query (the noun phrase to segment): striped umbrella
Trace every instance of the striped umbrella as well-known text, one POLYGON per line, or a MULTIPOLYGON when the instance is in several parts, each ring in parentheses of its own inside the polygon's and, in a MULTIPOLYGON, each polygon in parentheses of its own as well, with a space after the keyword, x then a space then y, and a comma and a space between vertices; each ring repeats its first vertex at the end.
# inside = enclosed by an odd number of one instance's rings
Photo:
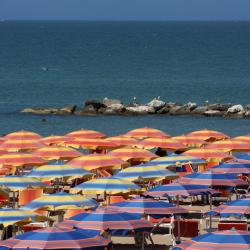
POLYGON ((168 170, 163 167, 155 165, 151 166, 153 165, 142 164, 142 165, 135 166, 124 169, 117 173, 114 177, 121 179, 129 180, 130 181, 139 180, 143 179, 145 181, 155 180, 168 179, 173 179, 178 178, 178 175, 168 170))
POLYGON ((45 160, 38 156, 32 155, 34 154, 22 153, 11 153, 13 154, 9 154, 0 156, 0 166, 7 166, 5 165, 18 167, 21 166, 37 166, 45 164, 46 162, 45 160))
POLYGON ((84 196, 80 195, 71 194, 63 192, 58 193, 50 194, 45 194, 37 199, 33 200, 28 204, 23 207, 24 209, 31 210, 36 210, 42 208, 48 210, 56 210, 75 209, 80 209, 78 208, 86 209, 98 207, 99 203, 92 199, 86 198, 84 196))
POLYGON ((231 162, 225 162, 221 163, 217 166, 215 166, 213 167, 213 171, 226 173, 239 174, 250 174, 250 161, 245 163, 238 161, 233 161, 231 162))
POLYGON ((5 150, 9 152, 16 152, 22 150, 32 150, 44 147, 46 145, 37 140, 7 140, 0 145, 0 149, 5 150))
POLYGON ((33 132, 27 131, 19 131, 11 133, 10 133, 4 136, 4 139, 11 140, 38 140, 42 138, 39 134, 33 132))
POLYGON ((137 185, 131 182, 113 177, 108 177, 106 178, 93 179, 91 180, 83 183, 71 189, 71 191, 76 192, 82 191, 82 193, 87 195, 90 194, 97 194, 95 195, 102 194, 118 194, 131 193, 140 192, 141 188, 137 185))
POLYGON ((97 131, 92 130, 88 130, 82 129, 80 130, 71 132, 71 133, 66 134, 67 137, 78 139, 85 138, 105 138, 106 136, 106 135, 97 131))
POLYGON ((205 148, 212 149, 216 149, 227 150, 240 152, 243 151, 250 151, 250 144, 246 142, 233 139, 226 139, 228 140, 218 141, 214 142, 206 146, 205 148))
POLYGON ((206 214, 211 215, 215 215, 219 214, 221 217, 238 216, 244 216, 248 218, 250 218, 250 198, 243 198, 245 199, 241 199, 230 202, 227 203, 219 206, 213 209, 209 212, 206 214))
POLYGON ((141 128, 135 129, 130 131, 123 135, 127 137, 132 137, 137 139, 152 138, 167 138, 171 137, 170 135, 160 130, 152 128, 144 127, 145 128, 141 128))
POLYGON ((40 142, 41 142, 47 145, 47 146, 58 145, 70 140, 71 140, 73 139, 65 136, 56 136, 50 135, 52 136, 45 137, 40 140, 40 142))
POLYGON ((100 168, 121 168, 122 166, 126 166, 127 164, 126 162, 122 160, 117 157, 111 155, 103 154, 92 154, 88 155, 85 155, 74 159, 68 162, 68 164, 73 166, 82 167, 85 169, 90 171, 93 170, 100 168))
POLYGON ((195 185, 176 183, 171 183, 173 184, 161 185, 151 189, 144 193, 144 195, 147 195, 153 197, 175 197, 179 196, 184 197, 194 196, 198 195, 211 194, 217 193, 216 191, 203 185, 195 185))
POLYGON ((69 160, 80 156, 83 154, 78 151, 71 148, 62 147, 54 146, 47 146, 33 151, 33 154, 42 157, 43 159, 50 160, 60 160, 58 159, 65 160, 69 160))
POLYGON ((88 213, 81 213, 70 218, 59 224, 60 227, 65 227, 69 228, 74 227, 91 230, 95 230, 102 231, 108 229, 114 234, 118 231, 132 231, 130 230, 139 231, 147 231, 152 229, 153 225, 149 222, 141 217, 141 214, 121 212, 112 209, 108 208, 104 208, 88 213))
POLYGON ((239 154, 241 155, 237 155, 237 159, 239 160, 243 160, 250 161, 250 154, 239 154))
POLYGON ((13 191, 17 191, 25 189, 29 187, 46 187, 48 186, 44 183, 35 178, 21 176, 17 176, 13 175, 12 176, 0 177, 0 186, 6 187, 13 191))
POLYGON ((246 143, 250 143, 250 135, 246 135, 242 136, 238 136, 233 138, 233 139, 246 142, 246 143))
POLYGON ((173 248, 173 250, 219 250, 217 249, 224 250, 235 250, 233 249, 249 250, 250 248, 250 232, 245 231, 231 230, 226 230, 224 231, 218 231, 201 235, 197 237, 187 240, 173 248))
POLYGON ((122 212, 137 213, 139 213, 151 215, 158 215, 157 218, 160 214, 164 218, 166 215, 183 214, 187 214, 188 210, 182 207, 178 207, 174 204, 167 202, 163 201, 159 201, 149 198, 135 198, 137 199, 128 200, 121 202, 112 204, 109 206, 113 207, 122 212))
POLYGON ((138 143, 138 140, 134 139, 135 138, 126 137, 122 135, 121 136, 117 136, 111 137, 106 138, 105 140, 110 141, 115 143, 119 146, 130 146, 134 145, 138 143))
POLYGON ((207 142, 196 137, 182 135, 182 136, 171 137, 173 138, 170 138, 178 141, 186 146, 191 148, 200 147, 206 144, 207 144, 207 142))
POLYGON ((105 250, 110 243, 110 239, 105 239, 94 232, 81 230, 69 229, 64 228, 50 227, 51 228, 46 228, 28 232, 0 242, 0 248, 3 250, 13 249, 22 250, 28 249, 33 250, 54 249, 52 250, 64 249, 77 250, 75 249, 98 250, 105 250))
POLYGON ((28 175, 25 176, 30 177, 34 177, 38 179, 45 180, 52 180, 57 178, 70 177, 70 179, 80 178, 89 176, 94 175, 80 167, 74 167, 70 165, 66 164, 54 164, 52 165, 45 165, 32 170, 28 175))
POLYGON ((205 171, 207 172, 189 174, 179 179, 178 182, 182 184, 183 184, 204 185, 212 187, 237 187, 242 186, 242 187, 246 186, 247 188, 248 184, 247 182, 240 179, 238 179, 236 174, 230 174, 220 173, 213 171, 205 171))
POLYGON ((202 140, 208 140, 212 139, 219 140, 228 138, 230 137, 220 132, 212 130, 203 129, 203 130, 196 131, 186 134, 186 136, 196 137, 202 140))
POLYGON ((110 155, 121 159, 125 161, 131 160, 135 160, 145 162, 151 160, 155 158, 158 158, 158 156, 144 149, 134 148, 119 148, 121 149, 117 149, 113 150, 109 153, 110 155))
POLYGON ((147 149, 159 148, 159 147, 166 150, 186 150, 187 148, 185 145, 178 141, 173 139, 165 138, 150 138, 146 139, 137 143, 136 145, 137 147, 141 147, 147 149))

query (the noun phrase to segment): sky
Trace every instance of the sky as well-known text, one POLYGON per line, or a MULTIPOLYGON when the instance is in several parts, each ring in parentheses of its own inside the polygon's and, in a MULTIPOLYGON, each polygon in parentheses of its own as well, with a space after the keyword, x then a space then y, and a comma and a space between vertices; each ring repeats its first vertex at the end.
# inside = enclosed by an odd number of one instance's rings
POLYGON ((250 0, 0 0, 0 19, 11 20, 250 20, 250 0))

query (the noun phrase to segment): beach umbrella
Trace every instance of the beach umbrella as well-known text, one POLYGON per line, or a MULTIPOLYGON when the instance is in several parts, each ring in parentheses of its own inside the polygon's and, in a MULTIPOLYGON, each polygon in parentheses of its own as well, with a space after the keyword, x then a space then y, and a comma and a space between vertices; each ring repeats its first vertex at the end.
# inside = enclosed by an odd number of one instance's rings
POLYGON ((225 162, 221 163, 217 166, 215 166, 213 167, 213 171, 226 173, 239 174, 250 174, 250 162, 233 161, 231 162, 225 162))
POLYGON ((125 161, 132 160, 140 161, 145 162, 154 159, 154 158, 158 158, 158 156, 147 150, 138 148, 129 148, 125 147, 127 148, 122 148, 113 150, 108 154, 110 155, 119 158, 125 161))
POLYGON ((68 146, 76 148, 85 148, 94 150, 101 149, 110 149, 119 147, 119 145, 114 142, 109 141, 99 138, 83 138, 79 139, 75 139, 68 141, 67 141, 64 143, 62 143, 66 146, 68 146))
POLYGON ((178 207, 174 204, 168 202, 155 200, 150 198, 145 198, 141 197, 143 198, 136 198, 131 200, 127 200, 122 202, 116 203, 111 204, 110 207, 116 208, 118 210, 122 212, 137 213, 145 214, 150 215, 157 215, 158 218, 159 216, 166 217, 167 214, 168 215, 187 214, 188 210, 182 207, 178 206, 178 207))
POLYGON ((178 175, 168 170, 164 167, 153 165, 142 164, 140 165, 126 168, 117 173, 117 174, 113 176, 120 179, 130 180, 128 181, 140 180, 147 181, 154 180, 169 179, 169 180, 173 179, 178 178, 178 175))
POLYGON ((70 165, 66 164, 54 164, 52 165, 45 165, 32 170, 29 174, 25 175, 28 177, 34 177, 38 179, 45 180, 54 180, 52 179, 67 177, 71 179, 86 177, 93 175, 93 174, 87 171, 80 167, 74 167, 70 165))
POLYGON ((228 203, 219 206, 213 209, 206 214, 210 215, 218 215, 218 213, 221 217, 238 216, 244 216, 248 218, 250 218, 250 197, 246 198, 240 199, 230 202, 226 202, 228 203))
POLYGON ((97 211, 92 211, 88 213, 81 213, 72 217, 71 217, 58 225, 60 227, 65 227, 70 228, 75 227, 87 230, 96 230, 101 231, 109 229, 113 235, 118 232, 123 233, 121 232, 136 231, 148 231, 152 229, 153 225, 149 222, 147 220, 143 219, 141 214, 133 213, 121 212, 108 207, 106 208, 102 208, 95 210, 97 211))
POLYGON ((186 136, 196 137, 202 140, 212 140, 210 139, 219 140, 229 138, 229 136, 228 136, 223 133, 217 131, 205 129, 197 131, 196 131, 186 134, 186 136))
POLYGON ((145 128, 140 128, 131 130, 125 134, 123 135, 127 137, 132 137, 137 139, 154 138, 167 138, 171 137, 170 135, 160 130, 152 128, 144 127, 145 128))
POLYGON ((207 142, 194 136, 195 137, 189 136, 181 135, 183 136, 178 136, 170 138, 176 140, 188 147, 193 148, 200 147, 206 144, 207 144, 207 142))
POLYGON ((47 145, 47 146, 58 145, 59 145, 67 141, 72 140, 72 138, 64 136, 58 136, 50 135, 52 136, 45 137, 40 140, 40 142, 41 142, 47 145))
POLYGON ((185 145, 178 141, 173 139, 167 138, 149 138, 139 142, 134 146, 145 148, 146 149, 161 148, 165 150, 186 150, 187 148, 185 145))
POLYGON ((13 166, 17 167, 26 166, 38 166, 42 165, 46 163, 46 161, 40 157, 32 154, 26 153, 13 153, 9 154, 0 156, 0 166, 13 166))
POLYGON ((33 132, 27 131, 19 131, 11 133, 10 133, 4 136, 4 139, 9 140, 38 140, 43 139, 41 138, 43 137, 38 134, 33 132))
POLYGON ((46 187, 48 186, 44 183, 35 178, 30 177, 20 176, 10 175, 12 176, 0 177, 0 186, 6 187, 13 191, 19 191, 27 188, 30 187, 34 188, 39 187, 46 187))
POLYGON ((106 138, 105 140, 110 141, 115 143, 119 146, 129 146, 136 145, 139 141, 135 139, 130 137, 126 137, 122 135, 121 136, 117 136, 111 137, 106 138))
POLYGON ((105 138, 106 136, 106 135, 97 131, 92 130, 88 130, 82 129, 80 130, 71 132, 67 134, 66 133, 66 137, 75 138, 75 139, 88 138, 105 138))
POLYGON ((68 162, 68 164, 73 166, 82 167, 85 169, 89 171, 101 168, 120 168, 123 166, 127 166, 127 163, 119 158, 112 155, 102 154, 91 154, 89 155, 85 155, 74 159, 68 162))
POLYGON ((141 190, 140 186, 137 185, 131 182, 113 177, 109 177, 105 178, 93 179, 91 180, 83 183, 71 189, 72 192, 77 192, 81 191, 82 193, 87 195, 90 194, 97 194, 95 195, 104 194, 120 194, 131 193, 140 192, 141 190))
POLYGON ((238 136, 231 139, 247 142, 245 143, 250 143, 250 135, 246 135, 242 136, 238 136))
POLYGON ((47 146, 33 151, 33 154, 42 157, 43 159, 50 160, 60 160, 58 159, 65 160, 69 160, 83 155, 78 151, 71 148, 55 146, 47 146))
POLYGON ((148 196, 155 197, 176 197, 178 196, 186 198, 186 197, 199 195, 210 194, 218 193, 218 192, 204 185, 180 184, 182 183, 173 183, 165 185, 161 185, 151 189, 143 194, 148 196))
POLYGON ((200 173, 194 173, 186 175, 178 180, 179 183, 183 184, 204 185, 211 187, 247 187, 248 183, 244 180, 238 179, 236 174, 229 174, 221 173, 210 170, 211 171, 207 171, 200 173))
POLYGON ((60 193, 49 194, 45 194, 42 196, 32 201, 23 207, 24 209, 29 210, 36 210, 42 208, 48 210, 56 210, 75 209, 80 209, 78 208, 86 209, 98 207, 99 203, 92 199, 90 199, 78 194, 71 194, 63 192, 58 192, 60 193))
POLYGON ((233 230, 226 230, 224 231, 218 231, 205 234, 196 237, 189 240, 187 240, 180 244, 174 247, 173 250, 207 250, 231 250, 235 249, 248 250, 250 249, 250 232, 245 231, 233 230))
POLYGON ((61 249, 78 250, 76 249, 97 250, 105 250, 110 243, 110 239, 105 239, 93 231, 88 231, 72 229, 53 227, 46 228, 37 230, 24 233, 8 239, 0 242, 0 249, 5 250, 12 249, 23 250, 27 249, 34 250, 51 249, 55 250, 61 249))
POLYGON ((243 151, 250 151, 250 144, 246 142, 233 139, 226 139, 228 140, 217 141, 210 144, 205 147, 205 148, 212 149, 218 149, 234 151, 240 152, 243 151))

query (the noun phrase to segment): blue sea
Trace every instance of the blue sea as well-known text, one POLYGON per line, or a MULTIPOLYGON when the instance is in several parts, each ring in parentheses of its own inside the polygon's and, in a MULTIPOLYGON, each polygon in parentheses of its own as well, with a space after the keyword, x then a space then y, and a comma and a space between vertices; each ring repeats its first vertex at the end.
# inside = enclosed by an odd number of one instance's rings
POLYGON ((216 102, 242 104, 250 103, 250 22, 79 22, 54 22, 44 21, 28 22, 6 21, 0 23, 0 133, 3 134, 22 129, 35 131, 43 135, 62 134, 82 128, 95 129, 111 135, 123 133, 133 128, 148 126, 161 129, 173 135, 181 134, 203 128, 220 130, 233 136, 250 133, 250 119, 234 119, 175 116, 136 116, 130 117, 108 116, 87 117, 73 116, 46 116, 47 122, 40 121, 45 117, 18 113, 24 107, 62 107, 69 104, 76 104, 81 108, 86 99, 98 99, 106 97, 122 99, 126 104, 136 96, 139 102, 145 103, 158 96, 164 101, 183 102, 193 101, 202 104, 207 100, 211 103, 216 102))

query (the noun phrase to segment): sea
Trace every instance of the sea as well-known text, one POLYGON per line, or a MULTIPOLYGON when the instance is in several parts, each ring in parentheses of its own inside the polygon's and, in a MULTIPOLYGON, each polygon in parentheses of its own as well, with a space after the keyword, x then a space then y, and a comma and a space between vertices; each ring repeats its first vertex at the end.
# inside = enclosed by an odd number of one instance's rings
POLYGON ((139 22, 63 21, 7 21, 0 21, 0 134, 21 130, 29 130, 37 132, 44 136, 53 135, 61 135, 81 128, 98 130, 109 135, 114 135, 124 133, 132 129, 146 126, 161 129, 173 135, 177 135, 204 128, 222 131, 232 136, 250 134, 250 119, 232 119, 185 116, 152 115, 146 116, 45 116, 19 113, 24 107, 61 107, 71 104, 77 104, 79 108, 83 107, 85 100, 92 99, 112 98, 120 99, 125 103, 130 103, 136 96, 138 103, 146 103, 158 96, 166 102, 195 102, 200 105, 206 102, 213 103, 221 103, 246 104, 250 103, 250 22, 187 22, 181 21, 177 22, 143 21, 139 22))

